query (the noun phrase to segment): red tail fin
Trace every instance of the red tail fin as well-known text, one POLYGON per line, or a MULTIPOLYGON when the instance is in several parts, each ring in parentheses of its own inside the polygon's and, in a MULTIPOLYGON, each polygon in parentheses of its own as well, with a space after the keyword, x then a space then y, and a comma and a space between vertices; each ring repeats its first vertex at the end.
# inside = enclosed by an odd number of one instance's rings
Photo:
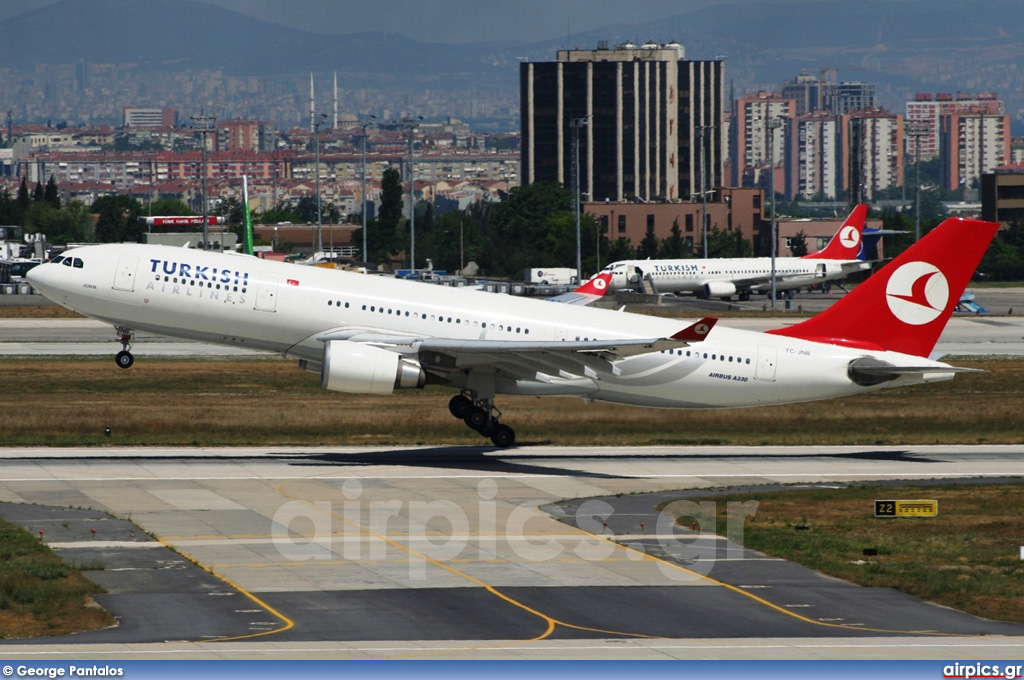
POLYGON ((862 233, 865 225, 868 208, 868 204, 857 204, 846 220, 824 249, 818 252, 804 256, 804 259, 819 259, 852 260, 857 259, 860 250, 862 239, 862 233))
POLYGON ((573 292, 601 297, 607 292, 612 277, 611 273, 601 273, 591 278, 573 292))
POLYGON ((826 310, 808 320, 790 327, 769 331, 773 334, 873 350, 888 350, 925 357, 930 354, 969 281, 999 227, 997 223, 950 218, 826 310))

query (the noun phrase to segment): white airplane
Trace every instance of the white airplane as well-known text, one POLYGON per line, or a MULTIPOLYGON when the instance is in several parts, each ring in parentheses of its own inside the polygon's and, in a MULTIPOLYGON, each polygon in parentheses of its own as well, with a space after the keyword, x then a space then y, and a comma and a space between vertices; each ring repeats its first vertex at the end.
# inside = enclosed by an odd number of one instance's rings
POLYGON ((493 398, 499 394, 575 396, 620 404, 673 408, 722 408, 791 403, 855 395, 883 388, 951 379, 958 368, 927 358, 999 225, 955 218, 946 221, 823 313, 803 322, 764 333, 722 327, 711 317, 692 322, 531 299, 504 296, 257 259, 246 255, 137 244, 108 244, 75 248, 28 272, 29 282, 47 297, 71 310, 114 325, 123 347, 116 360, 123 369, 133 365, 129 347, 135 329, 199 341, 275 351, 299 360, 302 367, 320 373, 325 389, 358 394, 390 394, 395 390, 441 384, 459 390, 449 403, 450 412, 503 448, 516 442, 514 430, 499 421, 493 398))
MULTIPOLYGON (((657 293, 694 293, 707 298, 717 297, 727 299, 738 294, 740 300, 749 300, 752 293, 771 290, 771 257, 753 258, 674 259, 668 260, 622 260, 610 264, 602 270, 612 274, 611 290, 638 289, 644 279, 649 280, 657 293)), ((818 252, 801 257, 775 257, 776 291, 789 290, 846 277, 857 271, 870 269, 871 263, 866 261, 862 246, 864 225, 868 209, 867 204, 858 204, 824 249, 818 252)))

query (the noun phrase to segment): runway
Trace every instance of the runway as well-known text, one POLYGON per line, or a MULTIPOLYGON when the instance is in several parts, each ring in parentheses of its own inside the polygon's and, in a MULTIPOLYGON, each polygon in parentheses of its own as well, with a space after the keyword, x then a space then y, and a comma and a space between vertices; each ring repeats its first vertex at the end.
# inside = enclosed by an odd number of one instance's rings
MULTIPOLYGON (((375 659, 380 658, 531 659, 1018 659, 1024 657, 1024 625, 990 622, 929 605, 892 591, 860 588, 743 549, 711 535, 679 536, 653 507, 677 493, 763 485, 845 484, 876 480, 1024 478, 1024 446, 790 447, 533 447, 500 451, 483 447, 147 448, 0 448, 0 514, 37 532, 68 559, 105 567, 89 574, 109 591, 98 599, 120 619, 118 628, 59 639, 0 642, 0 657, 8 659, 375 659)), ((87 320, 0 320, 0 356, 112 355, 119 347, 110 326, 87 320)), ((1024 355, 1024 316, 956 316, 935 348, 939 354, 1024 355)), ((252 352, 138 334, 133 351, 137 356, 252 356, 252 352)), ((788 322, 784 319, 729 318, 725 324, 762 331, 788 322)), ((991 299, 1020 311, 1017 290, 991 299)))
POLYGON ((575 448, 539 446, 505 451, 466 447, 357 448, 89 449, 34 448, 0 449, 0 504, 0 513, 22 512, 21 523, 45 530, 46 541, 76 560, 104 560, 108 568, 93 573, 111 592, 100 600, 122 620, 118 628, 56 640, 0 643, 0 657, 25 659, 180 658, 637 658, 1019 658, 1024 656, 1024 625, 990 622, 934 607, 888 590, 859 588, 759 555, 709 535, 682 538, 658 519, 655 498, 630 494, 769 484, 848 483, 875 480, 1024 477, 1024 446, 575 448))

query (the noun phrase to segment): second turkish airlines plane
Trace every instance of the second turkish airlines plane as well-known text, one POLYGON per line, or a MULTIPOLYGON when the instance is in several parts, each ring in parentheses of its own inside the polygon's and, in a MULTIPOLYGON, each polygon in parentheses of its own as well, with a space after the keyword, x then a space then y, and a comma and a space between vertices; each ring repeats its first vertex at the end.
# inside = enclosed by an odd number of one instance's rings
POLYGON ((128 350, 134 329, 182 338, 280 352, 321 375, 323 388, 350 393, 379 394, 436 383, 459 391, 449 402, 450 412, 499 446, 512 446, 516 433, 501 421, 493 400, 498 394, 567 395, 622 404, 674 408, 715 408, 780 404, 848 396, 883 388, 949 379, 960 369, 927 358, 999 225, 975 220, 949 219, 823 313, 801 323, 765 333, 723 327, 710 317, 692 323, 570 304, 559 304, 256 259, 245 255, 136 244, 109 244, 75 248, 28 273, 30 283, 51 300, 82 314, 114 325, 122 345, 117 364, 127 368, 134 361, 128 350))
MULTIPOLYGON (((650 280, 657 293, 694 293, 707 298, 717 297, 728 299, 738 294, 740 300, 749 300, 752 293, 771 290, 771 257, 750 258, 673 259, 669 260, 624 260, 609 264, 603 271, 612 275, 611 291, 640 287, 641 280, 650 280)), ((863 232, 869 205, 858 204, 823 250, 801 257, 775 257, 776 290, 789 290, 843 278, 855 272, 870 269, 863 247, 863 232)))

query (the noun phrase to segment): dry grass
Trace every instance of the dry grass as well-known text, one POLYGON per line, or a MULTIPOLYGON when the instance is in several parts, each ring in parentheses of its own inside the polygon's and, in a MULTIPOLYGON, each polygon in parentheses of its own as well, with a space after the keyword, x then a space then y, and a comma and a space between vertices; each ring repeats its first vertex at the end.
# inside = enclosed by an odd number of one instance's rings
MULTIPOLYGON (((53 445, 160 444, 165 445, 474 444, 487 442, 448 415, 447 402, 454 391, 440 388, 396 393, 390 396, 360 396, 326 392, 320 388, 318 376, 298 370, 294 363, 277 360, 143 360, 127 371, 118 369, 111 359, 72 359, 66 360, 0 359, 0 399, 6 415, 0 422, 0 445, 53 445), (104 427, 111 427, 112 437, 104 437, 104 427)), ((887 391, 846 399, 785 406, 711 411, 660 410, 587 402, 570 398, 498 397, 505 421, 516 428, 520 444, 684 445, 689 444, 867 444, 1024 443, 1024 427, 1018 415, 1024 411, 1024 360, 960 360, 956 364, 987 369, 990 373, 961 375, 951 382, 887 391)))
MULTIPOLYGON (((794 561, 860 585, 895 588, 912 595, 990 619, 1024 622, 1024 563, 1019 559, 1018 548, 1021 542, 1020 508, 1024 502, 1024 485, 951 485, 939 487, 859 487, 847 489, 793 491, 714 498, 721 508, 729 500, 758 500, 757 512, 744 524, 743 543, 749 548, 794 561), (872 512, 874 499, 938 499, 939 516, 932 518, 875 519, 872 512), (877 548, 878 556, 864 557, 864 548, 877 548), (808 524, 809 530, 794 530, 799 523, 808 524)), ((719 517, 719 532, 726 532, 725 517, 719 517)))
POLYGON ((55 304, 47 304, 45 305, 6 305, 0 306, 0 318, 85 318, 77 313, 55 304))
POLYGON ((0 638, 22 638, 59 635, 109 627, 115 623, 114 618, 108 611, 95 605, 91 595, 103 591, 78 571, 65 565, 47 546, 26 531, 0 519, 0 638))

